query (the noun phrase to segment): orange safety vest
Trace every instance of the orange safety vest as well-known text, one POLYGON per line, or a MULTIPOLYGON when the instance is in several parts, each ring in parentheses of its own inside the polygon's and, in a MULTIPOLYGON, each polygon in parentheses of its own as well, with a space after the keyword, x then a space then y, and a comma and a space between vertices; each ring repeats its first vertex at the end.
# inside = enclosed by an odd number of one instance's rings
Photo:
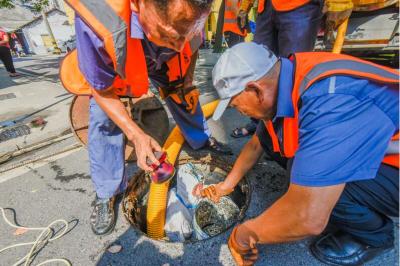
MULTIPOLYGON (((298 119, 299 109, 299 101, 304 92, 315 82, 328 77, 336 75, 346 75, 371 80, 378 83, 393 84, 399 84, 399 71, 346 55, 323 52, 306 52, 293 54, 291 58, 294 63, 294 82, 292 94, 292 101, 294 108, 294 117, 288 117, 283 119, 282 134, 282 141, 280 141, 274 129, 272 121, 265 122, 266 127, 269 134, 271 136, 274 152, 280 152, 281 155, 288 158, 294 157, 299 145, 299 123, 298 119)), ((382 162, 393 166, 399 168, 399 153, 398 148, 399 132, 396 132, 391 141, 382 162)))
MULTIPOLYGON (((139 97, 147 92, 149 86, 146 62, 144 53, 140 39, 135 39, 130 37, 130 21, 131 15, 130 0, 65 0, 103 42, 106 51, 112 60, 114 69, 117 74, 112 87, 117 95, 122 96, 139 97)), ((60 68, 60 78, 63 85, 69 92, 78 95, 91 95, 91 87, 80 71, 78 61, 77 52, 75 49, 64 58, 60 68)), ((190 59, 193 52, 197 50, 201 43, 201 36, 196 36, 191 41, 186 43, 182 51, 167 62, 168 68, 168 75, 171 82, 181 79, 185 74, 190 64, 190 59)))
MULTIPOLYGON (((297 8, 306 4, 310 2, 310 0, 269 0, 273 2, 272 3, 273 8, 277 11, 289 11, 297 8)), ((259 13, 263 12, 263 11, 265 7, 265 0, 259 0, 257 12, 259 13)))
POLYGON ((242 31, 241 30, 238 25, 237 20, 238 13, 240 8, 240 0, 225 0, 225 8, 224 17, 223 32, 231 31, 232 32, 241 36, 245 36, 247 35, 247 31, 246 30, 242 31))

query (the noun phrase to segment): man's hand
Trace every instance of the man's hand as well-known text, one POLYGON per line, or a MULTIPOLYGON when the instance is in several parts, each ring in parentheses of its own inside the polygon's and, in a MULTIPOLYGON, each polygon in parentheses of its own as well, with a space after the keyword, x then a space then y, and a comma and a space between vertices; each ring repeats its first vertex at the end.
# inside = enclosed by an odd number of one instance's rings
POLYGON ((228 246, 232 256, 234 259, 237 265, 241 266, 244 265, 253 265, 258 258, 258 250, 256 246, 256 242, 257 242, 256 238, 250 236, 252 235, 247 235, 242 239, 246 239, 245 241, 241 241, 238 237, 239 227, 244 225, 239 225, 234 228, 230 237, 228 241, 228 246))
POLYGON ((238 14, 237 20, 238 24, 238 26, 240 29, 240 30, 244 31, 247 26, 248 22, 248 13, 246 11, 242 10, 240 10, 238 14))
POLYGON ((349 18, 352 12, 352 9, 347 9, 349 10, 339 11, 340 12, 328 11, 326 14, 326 27, 327 31, 333 31, 337 29, 347 18, 349 18))
POLYGON ((219 202, 220 198, 231 193, 234 189, 224 183, 226 182, 220 182, 220 183, 203 188, 201 183, 197 185, 194 189, 194 194, 197 196, 205 197, 215 202, 219 202))
POLYGON ((159 144, 153 138, 148 135, 144 133, 140 133, 140 134, 134 136, 129 138, 129 139, 134 145, 137 158, 137 166, 146 171, 150 171, 154 170, 147 164, 147 157, 154 165, 159 165, 159 161, 157 159, 154 154, 155 151, 161 151, 161 148, 159 144))
POLYGON ((353 0, 326 0, 324 3, 323 11, 326 15, 326 25, 325 23, 326 32, 329 31, 333 31, 337 29, 339 25, 340 25, 351 15, 354 5, 352 1, 353 0))

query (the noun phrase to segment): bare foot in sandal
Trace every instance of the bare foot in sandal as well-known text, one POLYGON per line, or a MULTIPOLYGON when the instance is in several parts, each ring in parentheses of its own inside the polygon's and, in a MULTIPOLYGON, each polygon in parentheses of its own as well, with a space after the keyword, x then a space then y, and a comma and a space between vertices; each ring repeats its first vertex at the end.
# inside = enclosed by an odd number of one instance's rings
POLYGON ((239 138, 249 136, 254 134, 256 130, 257 126, 257 125, 255 122, 251 121, 243 127, 234 129, 231 134, 231 136, 235 138, 239 138))
POLYGON ((12 77, 16 77, 20 76, 20 74, 15 72, 16 73, 9 73, 9 76, 12 77))

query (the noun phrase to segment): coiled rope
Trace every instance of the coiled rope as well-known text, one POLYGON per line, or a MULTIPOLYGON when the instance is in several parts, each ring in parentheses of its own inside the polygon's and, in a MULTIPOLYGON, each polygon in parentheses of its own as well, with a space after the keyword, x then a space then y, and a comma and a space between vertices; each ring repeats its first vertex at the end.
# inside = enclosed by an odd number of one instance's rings
MULTIPOLYGON (((19 265, 23 263, 26 266, 31 264, 32 260, 45 245, 49 242, 55 241, 65 235, 68 231, 68 221, 61 219, 56 220, 52 222, 46 227, 38 227, 36 228, 32 227, 28 227, 18 226, 10 222, 6 217, 4 208, 0 207, 1 212, 4 220, 8 225, 14 228, 21 229, 30 230, 41 231, 39 235, 35 241, 15 244, 6 247, 0 250, 0 253, 12 248, 31 245, 32 246, 29 253, 12 265, 15 266, 19 265), (54 230, 52 229, 57 223, 65 225, 63 229, 60 233, 57 233, 52 237, 54 230)), ((40 263, 36 266, 44 265, 50 263, 59 262, 63 263, 68 266, 72 266, 72 264, 66 259, 59 258, 61 259, 50 259, 40 263)))

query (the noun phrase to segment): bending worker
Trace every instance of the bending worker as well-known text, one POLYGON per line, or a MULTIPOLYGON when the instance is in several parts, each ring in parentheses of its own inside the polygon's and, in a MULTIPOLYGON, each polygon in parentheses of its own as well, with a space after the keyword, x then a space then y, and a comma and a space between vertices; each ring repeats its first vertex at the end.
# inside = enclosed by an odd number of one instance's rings
POLYGON ((124 135, 134 144, 139 167, 145 170, 152 170, 146 163, 147 159, 158 165, 153 152, 161 149, 157 142, 141 130, 129 116, 119 96, 140 97, 148 92, 149 79, 160 92, 186 140, 193 149, 207 148, 222 153, 229 153, 228 149, 220 145, 210 134, 198 101, 199 93, 192 83, 197 51, 201 41, 198 36, 210 11, 211 0, 175 0, 166 2, 158 0, 99 0, 66 0, 76 13, 76 28, 77 50, 71 53, 65 58, 61 68, 61 79, 67 90, 75 94, 91 95, 88 144, 91 176, 96 192, 96 200, 90 221, 94 233, 100 235, 110 232, 115 225, 114 196, 126 188, 126 177, 124 171, 124 135))
POLYGON ((245 146, 224 182, 201 190, 201 194, 217 201, 222 196, 230 193, 244 175, 253 167, 264 151, 286 168, 290 176, 289 190, 262 214, 239 225, 233 230, 228 245, 237 264, 252 264, 257 258, 257 244, 268 244, 286 242, 302 239, 308 236, 321 234, 328 224, 330 229, 311 245, 312 254, 320 260, 331 265, 358 265, 394 247, 393 221, 388 216, 398 216, 399 203, 398 152, 399 108, 398 71, 349 56, 320 52, 295 53, 288 58, 277 58, 267 47, 253 43, 241 43, 228 50, 220 57, 213 71, 213 82, 221 99, 213 118, 218 119, 229 105, 246 115, 263 120, 257 128, 257 132, 245 146))
MULTIPOLYGON (((284 57, 296 52, 308 52, 314 49, 315 43, 323 14, 322 9, 324 4, 324 0, 259 0, 257 10, 256 29, 253 41, 256 43, 266 45, 277 55, 284 57)), ((233 130, 231 136, 238 138, 255 134, 258 122, 256 119, 252 118, 245 126, 241 126, 233 130)), ((238 21, 242 21, 251 7, 254 0, 243 0, 240 9, 238 17, 238 21)))

